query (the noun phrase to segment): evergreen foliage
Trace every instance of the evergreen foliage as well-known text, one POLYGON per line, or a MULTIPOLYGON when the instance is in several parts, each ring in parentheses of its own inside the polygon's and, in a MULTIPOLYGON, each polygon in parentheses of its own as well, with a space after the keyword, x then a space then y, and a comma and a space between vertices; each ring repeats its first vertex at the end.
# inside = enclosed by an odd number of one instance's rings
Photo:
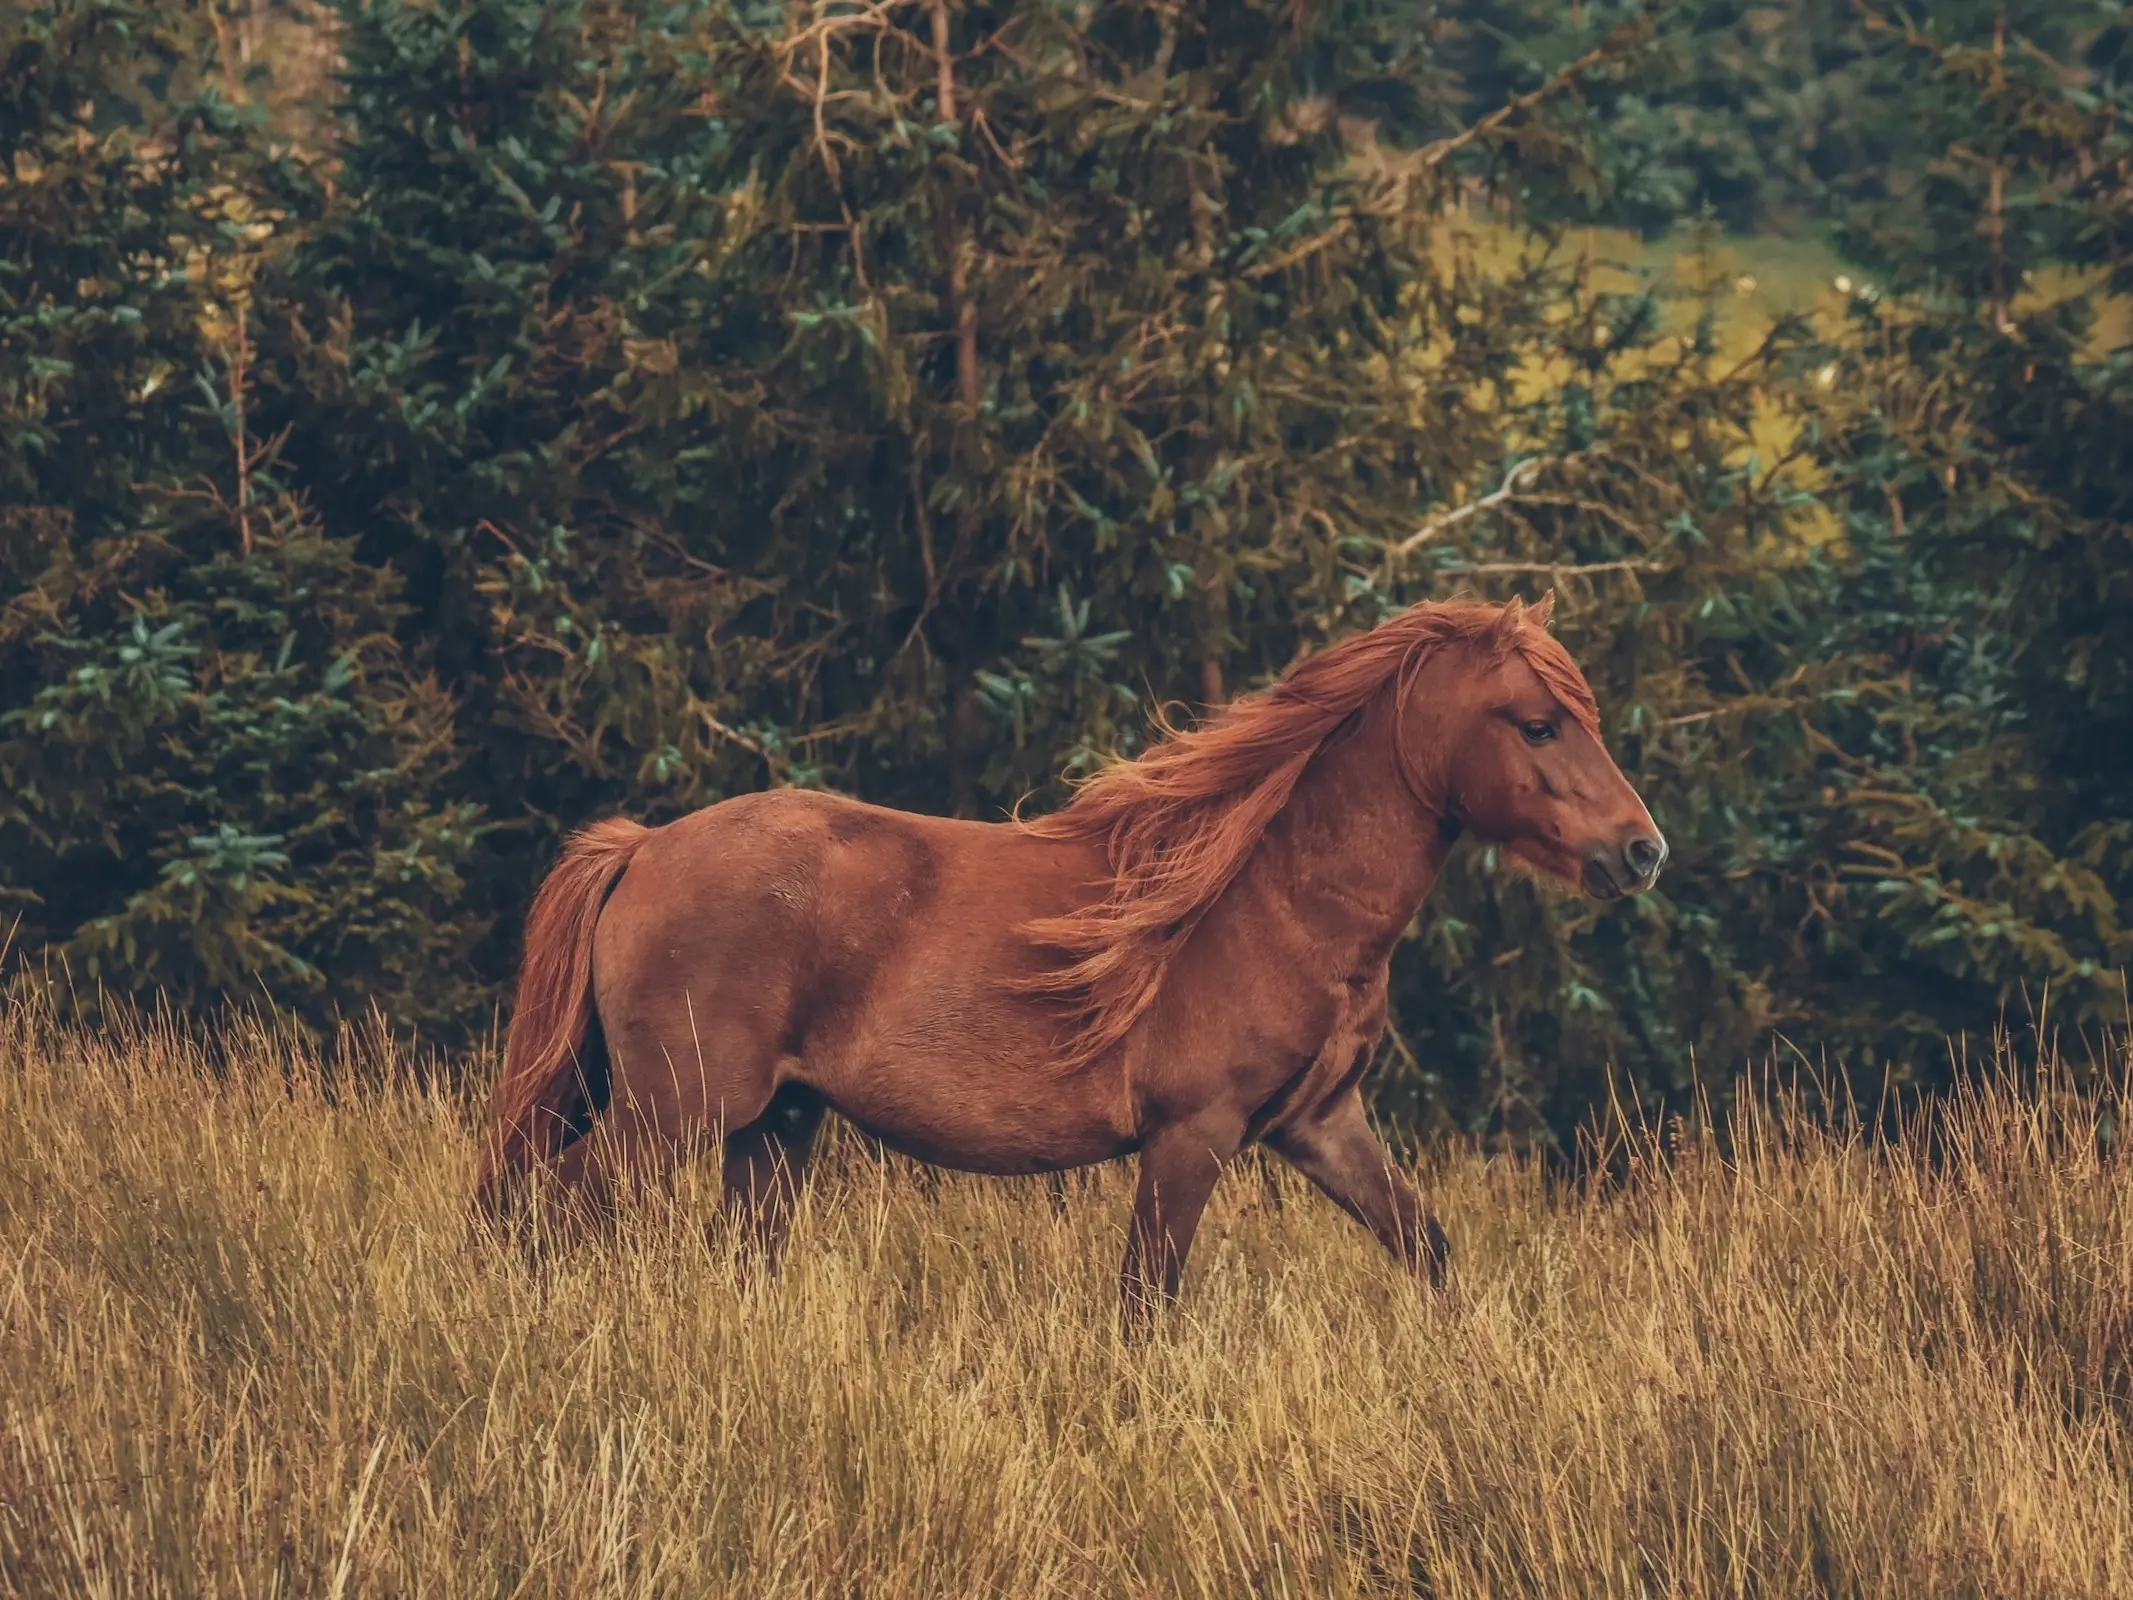
POLYGON ((0 223, 5 609, 0 611, 0 892, 27 911, 19 952, 53 951, 99 981, 202 1001, 259 983, 317 1016, 375 999, 399 1020, 474 1025, 510 971, 517 917, 563 830, 615 809, 657 821, 763 783, 829 785, 889 804, 988 817, 1141 740, 1157 702, 1200 708, 1420 596, 1555 590, 1622 757, 1678 849, 1662 894, 1608 909, 1543 891, 1482 850, 1464 852, 1398 962, 1383 1106, 1520 1138, 1566 1129, 1617 1072, 1664 1099, 1788 1036, 1900 1074, 1933 1075, 1949 1029, 1982 1027, 2046 982, 2093 1021, 2130 956, 2120 918, 2133 850, 2123 743, 2097 733, 2127 715, 2125 361, 2095 352, 2093 293, 2021 289, 2052 265, 2126 271, 2122 36, 2064 19, 1992 42, 1996 13, 1918 28, 1845 10, 1799 37, 1747 8, 1561 8, 1009 3, 752 10, 711 1, 351 0, 338 16, 343 96, 331 149, 293 149, 204 84, 140 109, 144 50, 182 62, 187 39, 137 0, 60 0, 5 36, 0 223), (1889 292, 1858 295, 1842 328, 1783 321, 1745 358, 1720 354, 1718 270, 1685 289, 1603 290, 1576 244, 1529 233, 1510 263, 1474 247, 1478 195, 1544 223, 1829 214, 1889 292))
POLYGON ((1938 9, 1929 26, 1869 15, 1888 117, 1910 124, 1935 160, 1849 213, 1853 238, 1900 294, 1861 293, 1853 299, 1825 452, 1859 578, 1840 623, 1855 647, 1876 651, 1892 676, 1838 783, 1850 808, 1845 873, 1880 903, 1873 913, 1898 949, 1914 1029, 1931 1032, 1960 998, 1974 1011, 2015 992, 2056 989, 2061 1010, 2090 1026, 2122 1019, 2133 936, 2122 909, 2133 892, 2133 768, 2122 730, 2133 725, 2133 665, 2124 623, 2133 606, 2133 374, 2124 349, 2096 350, 2098 295, 2130 288, 2126 31, 2093 33, 2086 73, 2044 53, 2021 25, 2063 26, 2067 7, 1938 9), (2037 293, 2029 286, 2051 269, 2084 271, 2071 292, 2037 293))
POLYGON ((168 66, 184 51, 155 8, 87 2, 35 13, 0 49, 0 573, 0 903, 18 916, 17 947, 58 957, 87 1005, 105 986, 133 993, 158 988, 189 1005, 267 985, 280 1000, 312 1009, 377 1003, 399 1022, 464 1020, 477 990, 456 959, 470 941, 459 873, 475 843, 474 812, 448 792, 455 751, 450 705, 402 660, 400 579, 324 533, 279 470, 275 446, 249 427, 249 324, 271 315, 250 282, 273 233, 277 175, 242 116, 212 93, 166 107, 160 127, 136 126, 125 90, 147 49, 168 66))
MULTIPOLYGON (((1559 173, 1520 171, 1517 181, 1526 214, 1536 220, 1617 225, 1653 234, 1707 216, 1740 233, 1837 225, 1866 207, 1903 214, 1915 227, 1934 215, 1951 222, 1947 139, 1969 113, 1963 80, 1937 75, 1938 55, 1890 48, 1906 9, 1863 6, 1852 0, 1660 0, 1447 0, 1435 9, 1437 53, 1456 92, 1451 107, 1469 119, 1534 88, 1630 19, 1650 18, 1649 42, 1550 107, 1547 119, 1561 142, 1585 155, 1559 173)), ((2033 70, 2048 60, 2062 76, 2120 49, 2125 24, 2122 0, 1946 0, 1917 12, 1938 39, 1983 43, 2001 23, 2033 70)))

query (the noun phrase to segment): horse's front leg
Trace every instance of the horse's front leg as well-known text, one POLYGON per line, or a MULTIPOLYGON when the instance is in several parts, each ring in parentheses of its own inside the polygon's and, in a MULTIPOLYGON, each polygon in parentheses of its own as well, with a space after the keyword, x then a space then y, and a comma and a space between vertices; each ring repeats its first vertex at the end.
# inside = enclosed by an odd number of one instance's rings
POLYGON ((1134 1213, 1122 1273, 1122 1331, 1129 1341, 1146 1336, 1159 1307, 1176 1298, 1186 1260, 1200 1217, 1223 1168, 1240 1146, 1245 1125, 1241 1116, 1224 1110, 1160 1128, 1143 1143, 1134 1213))
POLYGON ((1446 1236, 1416 1191, 1397 1168, 1389 1151, 1370 1127, 1359 1092, 1351 1088, 1322 1111, 1302 1117, 1270 1134, 1267 1143, 1373 1234, 1402 1264, 1437 1288, 1443 1284, 1449 1251, 1446 1236))

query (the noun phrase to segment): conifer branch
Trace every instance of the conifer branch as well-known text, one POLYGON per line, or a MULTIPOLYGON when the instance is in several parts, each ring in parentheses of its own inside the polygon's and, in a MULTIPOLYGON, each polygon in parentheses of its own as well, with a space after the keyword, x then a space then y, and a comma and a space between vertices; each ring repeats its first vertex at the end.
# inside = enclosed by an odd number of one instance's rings
POLYGON ((1516 96, 1460 132, 1434 142, 1411 155, 1389 163, 1388 197, 1372 203, 1343 209, 1326 228, 1273 259, 1246 270, 1248 280, 1269 276, 1298 264, 1342 238, 1352 230, 1358 217, 1392 215, 1406 209, 1413 180, 1437 167, 1462 150, 1498 131, 1509 121, 1558 94, 1591 69, 1624 51, 1630 30, 1618 29, 1614 34, 1562 68, 1537 87, 1516 96))
POLYGON ((1561 92, 1588 71, 1622 51, 1625 41, 1619 32, 1566 65, 1535 88, 1518 95, 1457 134, 1434 142, 1401 163, 1403 179, 1429 171, 1470 145, 1497 131, 1508 121, 1561 92))

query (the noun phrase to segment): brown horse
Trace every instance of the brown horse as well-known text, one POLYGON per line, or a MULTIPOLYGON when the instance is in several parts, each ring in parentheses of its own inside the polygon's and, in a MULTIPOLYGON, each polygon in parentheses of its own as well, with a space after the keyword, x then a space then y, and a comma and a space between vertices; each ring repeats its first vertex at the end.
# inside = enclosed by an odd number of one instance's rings
POLYGON ((722 1140, 727 1201, 774 1255, 824 1106, 901 1151, 942 1166, 1002 1175, 1061 1171, 1139 1151, 1140 1174, 1122 1281, 1129 1330, 1174 1293, 1202 1210, 1223 1167, 1242 1147, 1263 1140, 1433 1284, 1445 1270, 1445 1236, 1368 1125, 1358 1084, 1385 1023, 1389 956, 1464 831, 1605 899, 1649 888, 1668 854, 1647 810, 1605 751, 1588 683, 1546 626, 1549 605, 1422 604, 1300 663, 1280 682, 1094 776, 1058 814, 997 825, 917 816, 796 789, 739 796, 656 830, 611 820, 578 834, 536 898, 479 1191, 494 1215, 543 1167, 562 1198, 607 1196, 621 1174, 648 1175, 704 1141, 722 1140))

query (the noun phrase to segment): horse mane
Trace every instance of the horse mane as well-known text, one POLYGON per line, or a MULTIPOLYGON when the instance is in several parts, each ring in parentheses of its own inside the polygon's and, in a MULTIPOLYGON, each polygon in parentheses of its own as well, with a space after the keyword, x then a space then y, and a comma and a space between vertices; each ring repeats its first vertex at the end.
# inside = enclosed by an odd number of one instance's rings
MULTIPOLYGON (((1328 736, 1390 685, 1396 695, 1399 727, 1419 669, 1432 652, 1454 643, 1479 647, 1495 662, 1515 649, 1562 705, 1597 737, 1597 706, 1581 670, 1546 628, 1553 596, 1534 606, 1455 602, 1418 604, 1299 663, 1270 688, 1230 702, 1199 727, 1181 731, 1156 712, 1161 740, 1136 758, 1112 763, 1081 783, 1066 808, 1017 825, 1038 838, 1105 842, 1112 874, 1104 895, 1082 909, 1026 924, 1027 936, 1066 957, 1061 964, 1018 985, 1022 992, 1056 997, 1076 1011, 1081 1028, 1059 1058, 1066 1068, 1088 1064, 1123 1039, 1153 1002, 1171 960, 1242 869, 1328 736)), ((1419 802, 1438 804, 1403 744, 1395 747, 1395 765, 1419 802)))

